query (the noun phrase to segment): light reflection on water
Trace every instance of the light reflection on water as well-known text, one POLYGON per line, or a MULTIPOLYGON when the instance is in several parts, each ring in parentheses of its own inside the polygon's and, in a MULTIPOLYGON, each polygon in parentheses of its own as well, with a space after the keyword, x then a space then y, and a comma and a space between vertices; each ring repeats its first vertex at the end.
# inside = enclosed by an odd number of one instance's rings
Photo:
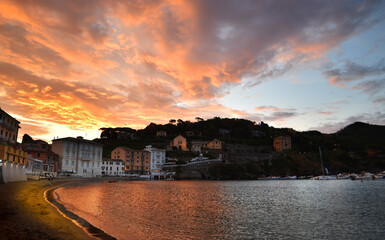
POLYGON ((385 235, 385 181, 360 182, 356 181, 313 181, 296 181, 133 181, 113 183, 102 182, 56 189, 60 199, 66 207, 105 232, 119 239, 335 239, 339 238, 362 239, 382 239, 385 235))

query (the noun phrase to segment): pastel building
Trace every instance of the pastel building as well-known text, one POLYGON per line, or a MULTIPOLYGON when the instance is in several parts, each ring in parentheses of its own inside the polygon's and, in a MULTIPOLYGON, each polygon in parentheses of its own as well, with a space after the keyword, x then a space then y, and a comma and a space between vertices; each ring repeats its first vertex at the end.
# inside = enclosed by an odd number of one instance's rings
POLYGON ((163 166, 165 164, 166 160, 166 150, 162 149, 158 149, 154 148, 150 145, 149 145, 143 150, 150 152, 150 169, 151 175, 155 176, 156 175, 161 175, 163 166))
POLYGON ((73 137, 69 137, 65 138, 56 139, 52 140, 52 151, 59 155, 59 170, 64 173, 71 173, 77 176, 86 177, 96 177, 101 176, 102 152, 103 151, 102 144, 94 142, 90 140, 83 139, 83 137, 71 138, 73 137))
POLYGON ((204 147, 210 149, 222 149, 222 143, 221 141, 217 139, 213 139, 213 140, 206 144, 205 145, 204 147))
POLYGON ((171 143, 171 146, 184 151, 188 151, 187 147, 187 143, 186 138, 185 138, 181 135, 179 135, 173 139, 171 143))
POLYGON ((38 141, 24 142, 22 144, 22 149, 28 153, 31 157, 43 161, 42 166, 44 171, 51 172, 56 172, 58 171, 58 167, 59 155, 53 152, 52 150, 52 146, 46 142, 41 140, 36 140, 38 141))
POLYGON ((129 174, 141 174, 139 175, 149 174, 150 172, 151 162, 150 164, 151 153, 148 151, 132 149, 125 147, 116 147, 111 153, 111 159, 119 159, 124 161, 125 163, 125 172, 129 174))
POLYGON ((123 160, 119 159, 111 159, 103 158, 102 160, 101 169, 101 173, 102 175, 113 176, 121 176, 125 174, 125 164, 123 160))
POLYGON ((273 143, 275 151, 280 152, 291 149, 291 138, 288 136, 281 136, 274 138, 274 139, 273 143))

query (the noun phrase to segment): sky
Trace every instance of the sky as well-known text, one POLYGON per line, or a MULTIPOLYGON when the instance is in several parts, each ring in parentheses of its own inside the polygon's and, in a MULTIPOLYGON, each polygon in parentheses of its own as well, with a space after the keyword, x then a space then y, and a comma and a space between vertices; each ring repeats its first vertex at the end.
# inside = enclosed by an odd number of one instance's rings
POLYGON ((30 0, 1 0, 0 8, 0 107, 20 121, 19 140, 25 132, 34 138, 51 141, 55 137, 81 136, 91 139, 100 137, 100 127, 129 127, 140 130, 151 123, 166 124, 171 119, 193 120, 197 117, 206 119, 215 117, 248 119, 258 123, 262 121, 274 127, 288 127, 299 131, 316 130, 326 133, 333 133, 356 120, 385 126, 385 1, 327 0, 260 0, 196 0, 192 1, 172 0, 131 1, 127 0, 30 0))

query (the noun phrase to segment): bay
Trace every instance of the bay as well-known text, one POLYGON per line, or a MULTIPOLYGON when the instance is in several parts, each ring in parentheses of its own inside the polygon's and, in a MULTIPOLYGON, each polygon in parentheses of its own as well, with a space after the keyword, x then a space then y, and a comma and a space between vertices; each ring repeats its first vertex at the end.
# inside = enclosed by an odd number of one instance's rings
POLYGON ((358 181, 344 180, 328 181, 294 180, 292 181, 125 181, 113 183, 103 182, 93 182, 86 184, 60 188, 55 191, 60 197, 60 202, 68 209, 117 239, 342 239, 383 239, 385 235, 385 181, 358 181))

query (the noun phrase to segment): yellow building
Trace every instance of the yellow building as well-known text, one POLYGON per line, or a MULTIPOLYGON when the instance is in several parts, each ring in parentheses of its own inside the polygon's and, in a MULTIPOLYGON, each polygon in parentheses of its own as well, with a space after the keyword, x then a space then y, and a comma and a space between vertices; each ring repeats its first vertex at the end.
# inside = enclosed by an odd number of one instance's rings
POLYGON ((281 152, 286 150, 290 150, 291 148, 291 138, 288 136, 281 136, 274 138, 274 148, 277 152, 281 152))
POLYGON ((213 139, 213 140, 206 144, 205 143, 205 148, 212 149, 222 149, 222 143, 221 141, 217 139, 213 139))
POLYGON ((175 137, 171 143, 171 146, 176 147, 178 149, 180 149, 184 151, 188 151, 187 147, 187 143, 186 138, 182 137, 184 136, 178 135, 180 136, 175 137))
POLYGON ((111 159, 123 160, 125 164, 125 169, 127 173, 132 174, 148 174, 150 171, 151 161, 150 163, 151 158, 151 154, 149 151, 132 149, 125 147, 116 147, 111 153, 111 159))
POLYGON ((11 146, 4 145, 0 145, 0 160, 1 160, 18 164, 25 165, 26 165, 27 161, 27 152, 25 152, 19 149, 15 148, 11 146))

